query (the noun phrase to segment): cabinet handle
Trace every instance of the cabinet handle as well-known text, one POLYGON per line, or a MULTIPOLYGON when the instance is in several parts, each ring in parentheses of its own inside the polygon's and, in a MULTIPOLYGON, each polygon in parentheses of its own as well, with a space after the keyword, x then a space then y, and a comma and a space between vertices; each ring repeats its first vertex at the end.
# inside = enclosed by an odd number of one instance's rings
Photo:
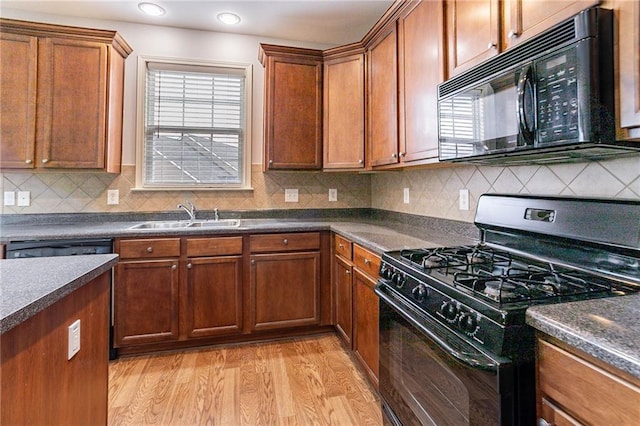
POLYGON ((192 269, 192 264, 190 263, 187 264, 187 269, 192 269))
POLYGON ((487 49, 491 50, 489 49, 495 49, 497 48, 497 44, 493 42, 490 42, 489 44, 488 42, 487 49))
POLYGON ((363 160, 361 159, 359 159, 358 162, 359 164, 363 164, 363 160))
POLYGON ((32 160, 30 159, 28 159, 26 160, 25 161, 26 164, 31 164, 32 162, 32 160))
POLYGON ((171 269, 174 270, 178 269, 177 268, 177 265, 173 264, 175 265, 172 265, 171 269))
POLYGON ((351 273, 351 271, 347 269, 346 271, 345 269, 345 273, 348 275, 352 274, 351 273))
POLYGON ((45 158, 43 160, 42 158, 42 163, 46 163, 45 164, 49 162, 49 159, 45 158))
POLYGON ((283 245, 288 245, 288 240, 286 239, 283 240, 283 245))
POLYGON ((154 247, 151 246, 147 247, 146 251, 149 253, 152 253, 153 252, 153 248, 154 247))
POLYGON ((396 158, 397 156, 396 152, 395 154, 394 152, 391 156, 392 158, 396 158))
POLYGON ((255 263, 255 260, 251 260, 251 265, 255 265, 256 261, 255 263))
POLYGON ((512 30, 508 33, 508 37, 512 39, 518 38, 519 37, 519 33, 514 30, 512 30))
POLYGON ((365 265, 369 265, 371 264, 371 260, 367 259, 364 259, 364 261, 365 265))
POLYGON ((339 245, 339 249, 343 249, 344 247, 344 245, 340 243, 339 245))
POLYGON ((403 158, 406 154, 407 153, 401 152, 399 154, 400 159, 401 158, 403 158))
POLYGON ((269 164, 273 164, 273 160, 269 160, 269 164))

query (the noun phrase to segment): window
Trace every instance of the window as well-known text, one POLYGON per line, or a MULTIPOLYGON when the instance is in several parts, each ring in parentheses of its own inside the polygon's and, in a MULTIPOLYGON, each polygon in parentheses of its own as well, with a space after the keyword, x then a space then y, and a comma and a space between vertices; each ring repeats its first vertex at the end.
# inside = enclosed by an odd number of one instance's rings
POLYGON ((478 140, 482 140, 484 131, 484 112, 481 93, 468 92, 451 97, 450 99, 439 104, 440 112, 440 155, 442 159, 460 157, 472 155, 474 152, 474 145, 478 140))
POLYGON ((144 77, 144 92, 139 94, 143 101, 138 146, 137 187, 149 189, 247 188, 250 183, 250 128, 251 70, 250 65, 228 65, 193 63, 180 63, 169 60, 156 60, 141 58, 139 68, 140 78, 144 77))

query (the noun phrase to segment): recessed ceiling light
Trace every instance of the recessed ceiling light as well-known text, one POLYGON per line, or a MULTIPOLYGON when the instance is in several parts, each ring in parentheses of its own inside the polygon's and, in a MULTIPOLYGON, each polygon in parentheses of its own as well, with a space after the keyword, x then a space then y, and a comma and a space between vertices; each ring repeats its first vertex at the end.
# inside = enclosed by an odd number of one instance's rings
POLYGON ((143 12, 146 14, 153 16, 161 16, 165 14, 166 13, 165 9, 160 6, 156 4, 152 3, 143 2, 138 4, 138 8, 143 12))
POLYGON ((233 25, 238 24, 241 20, 241 18, 237 15, 233 13, 228 12, 224 12, 217 15, 217 19, 221 22, 228 25, 233 25))

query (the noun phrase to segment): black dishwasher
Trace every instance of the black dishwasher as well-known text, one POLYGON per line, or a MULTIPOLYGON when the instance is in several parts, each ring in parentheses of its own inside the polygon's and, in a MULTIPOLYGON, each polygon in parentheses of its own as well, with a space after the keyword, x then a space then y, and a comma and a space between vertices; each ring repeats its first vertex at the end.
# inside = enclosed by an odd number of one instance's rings
MULTIPOLYGON (((5 258, 10 259, 63 256, 82 255, 107 254, 113 253, 113 240, 110 238, 94 238, 92 239, 41 240, 23 241, 12 241, 7 244, 5 258)), ((112 360, 118 356, 115 348, 113 348, 113 328, 112 303, 110 303, 110 323, 111 323, 109 335, 109 359, 112 360)))

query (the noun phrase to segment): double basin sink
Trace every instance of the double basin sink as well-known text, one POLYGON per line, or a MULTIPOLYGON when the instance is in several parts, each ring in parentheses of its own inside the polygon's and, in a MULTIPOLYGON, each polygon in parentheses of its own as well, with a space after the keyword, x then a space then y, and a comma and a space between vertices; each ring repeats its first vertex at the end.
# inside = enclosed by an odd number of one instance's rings
POLYGON ((240 219, 221 219, 219 220, 197 220, 189 221, 181 220, 159 221, 152 221, 140 223, 132 226, 128 229, 137 230, 147 230, 170 229, 201 228, 213 228, 217 229, 224 228, 236 228, 240 226, 240 219))

